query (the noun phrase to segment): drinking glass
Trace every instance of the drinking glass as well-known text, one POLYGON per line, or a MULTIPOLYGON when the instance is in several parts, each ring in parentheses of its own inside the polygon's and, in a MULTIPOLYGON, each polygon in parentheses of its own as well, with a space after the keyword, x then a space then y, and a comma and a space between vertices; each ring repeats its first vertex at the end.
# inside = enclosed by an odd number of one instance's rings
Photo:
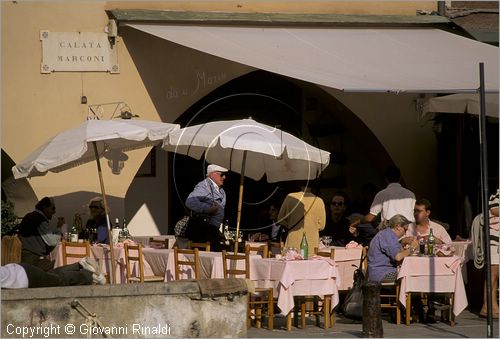
POLYGON ((323 237, 323 241, 325 245, 326 246, 329 247, 332 241, 332 237, 330 236, 325 236, 323 237))

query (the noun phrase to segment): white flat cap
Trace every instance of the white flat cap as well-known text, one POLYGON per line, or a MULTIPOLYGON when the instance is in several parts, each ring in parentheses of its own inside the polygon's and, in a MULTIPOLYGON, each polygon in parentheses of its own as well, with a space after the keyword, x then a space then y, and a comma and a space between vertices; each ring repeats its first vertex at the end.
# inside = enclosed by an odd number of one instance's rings
POLYGON ((211 164, 207 166, 207 175, 213 172, 228 172, 229 170, 225 168, 218 165, 212 164, 211 164))

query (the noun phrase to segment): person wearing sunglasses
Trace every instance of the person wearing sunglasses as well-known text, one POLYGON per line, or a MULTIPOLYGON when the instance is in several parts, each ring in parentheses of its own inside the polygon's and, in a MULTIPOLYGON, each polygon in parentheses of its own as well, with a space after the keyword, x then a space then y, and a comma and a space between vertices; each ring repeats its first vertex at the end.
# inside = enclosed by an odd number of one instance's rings
POLYGON ((332 246, 345 246, 351 241, 355 241, 359 243, 363 243, 363 239, 361 239, 360 234, 357 228, 357 222, 351 222, 346 216, 349 199, 348 194, 342 191, 336 191, 334 194, 330 202, 330 218, 328 218, 325 228, 320 232, 320 236, 332 236, 332 246))
POLYGON ((89 202, 89 209, 90 217, 86 224, 86 229, 89 231, 88 234, 95 234, 95 239, 89 239, 93 242, 109 244, 108 229, 106 219, 106 215, 104 207, 103 198, 99 196, 92 198, 89 202))
MULTIPOLYGON (((53 198, 49 197, 43 197, 35 206, 35 210, 25 215, 18 227, 19 235, 22 245, 21 262, 38 267, 45 271, 53 269, 54 261, 48 258, 49 254, 57 245, 61 239, 62 235, 59 229, 56 230, 51 227, 50 222, 56 211, 56 207, 53 198)), ((58 229, 63 225, 58 223, 58 229)))

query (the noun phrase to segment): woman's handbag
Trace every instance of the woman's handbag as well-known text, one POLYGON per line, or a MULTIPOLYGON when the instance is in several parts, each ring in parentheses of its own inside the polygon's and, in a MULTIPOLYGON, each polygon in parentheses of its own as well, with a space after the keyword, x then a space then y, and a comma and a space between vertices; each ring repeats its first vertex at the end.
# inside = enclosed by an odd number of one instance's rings
POLYGON ((345 317, 358 320, 362 320, 363 308, 363 299, 362 286, 364 282, 365 278, 362 269, 362 265, 364 258, 362 254, 359 267, 355 270, 354 275, 354 280, 353 287, 349 290, 341 309, 345 317))
POLYGON ((186 229, 187 229, 190 217, 186 215, 184 217, 177 222, 174 228, 174 232, 176 237, 185 237, 186 229))
POLYGON ((205 235, 210 225, 208 223, 208 216, 204 214, 200 214, 192 212, 187 225, 185 232, 185 237, 194 242, 202 242, 206 241, 205 235))

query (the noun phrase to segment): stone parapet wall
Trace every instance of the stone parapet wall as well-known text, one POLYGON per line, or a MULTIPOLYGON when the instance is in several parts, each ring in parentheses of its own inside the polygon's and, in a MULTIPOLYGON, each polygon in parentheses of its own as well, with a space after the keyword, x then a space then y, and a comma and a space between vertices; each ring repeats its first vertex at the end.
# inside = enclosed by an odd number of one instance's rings
POLYGON ((197 281, 183 281, 167 283, 130 284, 118 285, 57 287, 29 289, 3 290, 1 295, 2 305, 1 313, 2 317, 1 337, 42 337, 57 338, 61 337, 86 338, 90 332, 92 338, 113 337, 125 338, 130 337, 246 337, 247 287, 243 279, 208 279, 197 281))

